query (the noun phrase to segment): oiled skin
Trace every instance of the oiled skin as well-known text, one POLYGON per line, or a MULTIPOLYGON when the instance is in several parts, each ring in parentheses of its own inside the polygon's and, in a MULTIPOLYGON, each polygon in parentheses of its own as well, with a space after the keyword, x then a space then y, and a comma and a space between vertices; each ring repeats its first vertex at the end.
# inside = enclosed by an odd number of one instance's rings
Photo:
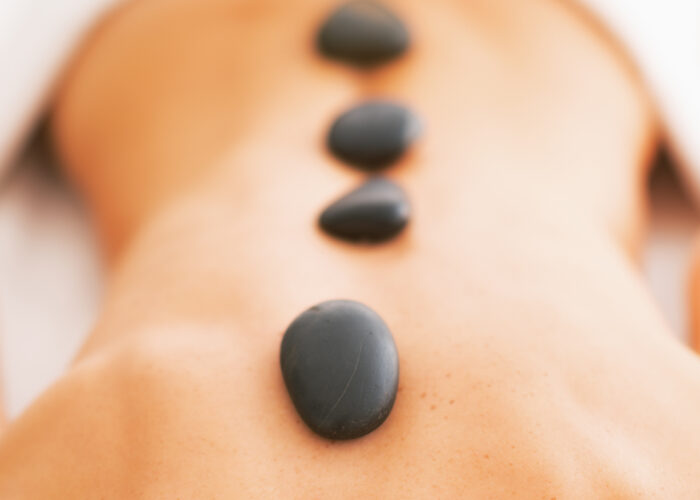
POLYGON ((55 105, 54 136, 69 173, 90 202, 111 263, 110 290, 97 328, 70 371, 6 431, 0 443, 0 498, 80 499, 267 498, 574 498, 700 498, 700 362, 670 336, 637 271, 633 260, 643 218, 643 178, 657 138, 654 117, 638 79, 608 40, 570 5, 553 0, 410 0, 392 2, 414 34, 414 48, 404 59, 368 74, 319 58, 312 48, 314 28, 333 3, 323 0, 140 0, 115 13, 90 40, 67 76, 55 105), (336 444, 314 436, 300 421, 284 389, 278 363, 279 341, 288 323, 309 305, 332 298, 358 299, 380 313, 395 334, 401 362, 400 390, 393 412, 383 426, 363 439, 336 444), (408 190, 415 216, 401 238, 380 247, 357 247, 325 237, 313 223, 322 208, 365 178, 331 158, 323 148, 324 132, 335 114, 357 100, 376 95, 400 98, 426 119, 425 138, 389 175, 408 190))

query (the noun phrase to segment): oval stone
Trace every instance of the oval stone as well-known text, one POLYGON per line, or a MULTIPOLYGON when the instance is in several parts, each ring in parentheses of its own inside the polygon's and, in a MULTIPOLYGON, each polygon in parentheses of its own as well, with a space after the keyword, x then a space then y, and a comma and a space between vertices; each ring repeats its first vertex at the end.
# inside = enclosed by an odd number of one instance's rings
POLYGON ((371 432, 383 423, 391 411, 397 394, 399 370, 398 354, 392 335, 385 323, 374 311, 357 302, 345 300, 332 300, 314 306, 297 317, 288 328, 282 341, 280 355, 281 368, 285 384, 294 406, 304 422, 316 433, 326 438, 337 440, 358 438, 371 432))
POLYGON ((368 1, 351 1, 337 8, 323 23, 318 34, 317 44, 321 52, 327 56, 360 66, 370 66, 385 62, 398 56, 406 50, 409 44, 409 33, 399 18, 386 8, 376 2, 368 1))
POLYGON ((363 170, 370 171, 379 170, 397 161, 420 134, 422 128, 420 120, 408 109, 394 102, 382 100, 371 100, 347 111, 338 117, 331 126, 328 137, 328 147, 338 158, 363 170))
POLYGON ((390 180, 378 177, 369 179, 362 185, 341 198, 332 204, 321 214, 319 222, 322 229, 333 236, 350 241, 364 241, 374 243, 385 241, 397 236, 407 225, 410 215, 410 205, 403 189, 390 180))

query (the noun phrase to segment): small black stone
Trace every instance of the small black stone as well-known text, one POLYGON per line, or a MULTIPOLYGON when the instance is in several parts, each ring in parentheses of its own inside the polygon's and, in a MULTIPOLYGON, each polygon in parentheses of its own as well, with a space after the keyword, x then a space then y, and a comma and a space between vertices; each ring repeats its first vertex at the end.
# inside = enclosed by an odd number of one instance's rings
POLYGON ((408 109, 391 101, 372 100, 351 109, 339 116, 332 125, 328 137, 328 146, 337 157, 363 170, 370 171, 380 170, 396 161, 419 135, 422 128, 420 120, 408 109))
POLYGON ((296 318, 288 328, 282 341, 280 355, 281 369, 286 386, 293 403, 304 422, 317 434, 330 439, 351 439, 360 437, 374 430, 384 422, 393 407, 398 387, 399 364, 397 350, 391 333, 381 318, 372 310, 356 301, 334 300, 322 303, 309 309, 296 318))
POLYGON ((361 66, 370 66, 387 61, 398 56, 406 50, 409 44, 409 34, 402 22, 390 11, 376 2, 359 0, 346 3, 333 12, 323 24, 320 29, 317 42, 319 48, 326 56, 361 66))
POLYGON ((407 224, 410 213, 410 205, 404 192, 398 185, 387 179, 376 177, 370 179, 360 186, 335 202, 324 211, 320 218, 320 225, 327 233, 346 240, 354 241, 381 242, 392 238, 399 234, 407 224))

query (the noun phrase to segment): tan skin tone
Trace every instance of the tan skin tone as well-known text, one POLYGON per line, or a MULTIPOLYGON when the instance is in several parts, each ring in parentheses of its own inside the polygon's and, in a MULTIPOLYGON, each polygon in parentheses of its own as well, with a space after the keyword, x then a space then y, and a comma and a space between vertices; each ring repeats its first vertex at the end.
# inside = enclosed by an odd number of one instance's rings
POLYGON ((394 5, 414 33, 414 49, 397 63, 366 73, 321 59, 312 49, 311 34, 332 3, 325 0, 140 0, 115 13, 92 38, 69 72, 55 105, 54 135, 68 171, 92 208, 111 266, 109 293, 98 325, 70 371, 7 429, 0 444, 0 498, 139 498, 700 498, 700 362, 670 336, 634 265, 644 206, 642 183, 657 137, 655 120, 640 83, 613 45, 575 8, 555 0, 405 0, 394 5), (399 396, 389 420, 372 434, 352 442, 330 442, 314 436, 298 418, 285 391, 278 365, 279 340, 288 323, 306 307, 330 298, 351 298, 368 304, 382 316, 395 334, 401 365, 399 396), (388 175, 406 187, 415 209, 410 228, 397 240, 379 247, 356 247, 327 238, 313 223, 324 205, 359 183, 364 176, 338 163, 323 149, 323 134, 333 116, 358 100, 377 95, 402 99, 426 119, 425 138, 388 175))

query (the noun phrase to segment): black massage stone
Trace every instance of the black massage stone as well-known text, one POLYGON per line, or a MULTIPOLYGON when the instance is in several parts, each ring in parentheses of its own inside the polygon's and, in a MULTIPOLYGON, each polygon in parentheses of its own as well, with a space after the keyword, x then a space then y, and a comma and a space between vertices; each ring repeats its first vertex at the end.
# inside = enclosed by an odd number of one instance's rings
POLYGON ((396 57, 405 51, 409 44, 409 34, 402 22, 392 12, 376 2, 358 0, 345 3, 332 13, 320 28, 317 43, 319 48, 326 56, 344 61, 359 66, 372 66, 389 60, 396 57))
POLYGON ((338 440, 358 438, 371 432, 383 423, 391 411, 397 394, 399 371, 398 353, 391 333, 381 318, 372 310, 358 302, 343 300, 333 300, 314 306, 297 317, 287 329, 281 344, 280 359, 283 378, 292 401, 302 419, 314 432, 328 439, 338 440))
POLYGON ((363 170, 376 171, 396 162, 421 132, 421 122, 412 112, 400 105, 389 101, 373 100, 360 105, 347 111, 338 117, 331 127, 328 138, 328 146, 337 157, 363 170))
POLYGON ((341 198, 329 206, 321 215, 319 223, 322 229, 335 237, 350 241, 376 243, 388 240, 396 236, 404 229, 408 222, 410 214, 410 205, 404 192, 398 185, 387 179, 376 177, 368 180, 362 185, 341 198))

